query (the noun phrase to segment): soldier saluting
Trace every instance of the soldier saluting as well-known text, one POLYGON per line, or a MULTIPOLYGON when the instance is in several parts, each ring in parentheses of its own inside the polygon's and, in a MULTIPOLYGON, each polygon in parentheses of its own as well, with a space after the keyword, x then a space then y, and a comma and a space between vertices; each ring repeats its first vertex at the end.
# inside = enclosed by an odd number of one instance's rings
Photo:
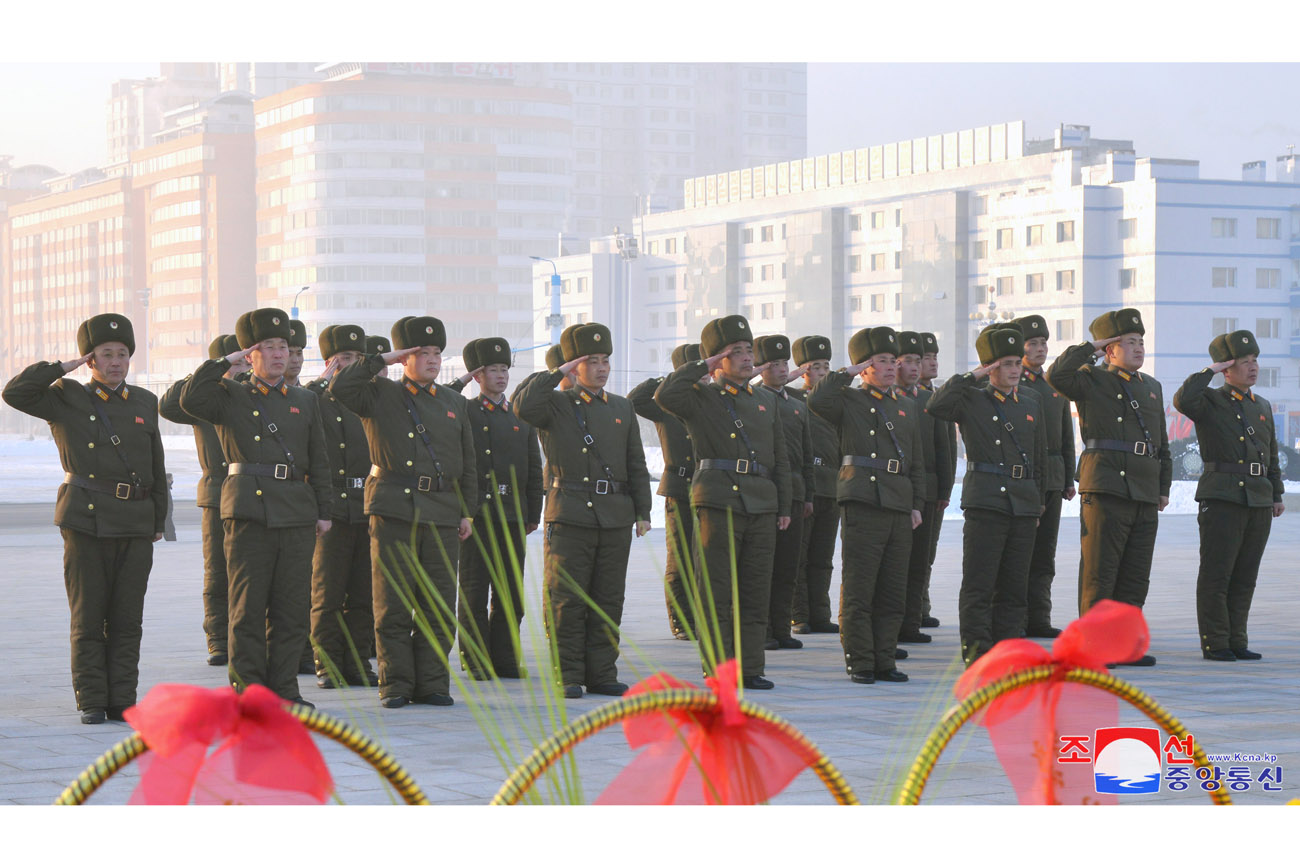
POLYGON ((981 366, 973 372, 950 378, 929 400, 928 411, 937 418, 957 422, 966 445, 967 467, 961 503, 964 513, 963 576, 959 597, 959 617, 963 659, 968 666, 1000 640, 1021 637, 1026 607, 1026 588, 1037 523, 1043 509, 1046 481, 1042 469, 1047 456, 1040 401, 1034 392, 1019 387, 1023 340, 1017 327, 993 325, 981 332, 975 344, 981 366))
POLYGON ((857 331, 848 343, 851 366, 828 374, 809 394, 809 407, 839 429, 842 455, 838 491, 841 508, 842 575, 839 631, 849 676, 854 683, 906 682, 909 678, 896 667, 897 640, 905 606, 907 571, 914 529, 921 525, 925 491, 924 454, 916 403, 894 391, 899 347, 896 333, 890 327, 879 327, 857 331), (861 374, 863 388, 851 388, 852 380, 861 374))
MULTIPOLYGON (((1167 505, 1172 476, 1161 386, 1157 380, 1138 372, 1144 361, 1144 328, 1139 311, 1127 308, 1102 314, 1089 325, 1094 341, 1067 348, 1048 369, 1047 379, 1054 388, 1077 404, 1084 447, 1076 477, 1081 495, 1081 549, 1079 607, 1081 615, 1100 599, 1109 598, 1142 607, 1148 591, 1159 512, 1167 505), (1104 354, 1106 366, 1094 366, 1093 358, 1104 354)), ((1154 656, 1145 655, 1123 664, 1146 666, 1155 664, 1154 656)))
POLYGON ((54 518, 65 541, 64 576, 71 617, 71 670, 81 723, 98 724, 109 718, 121 722, 123 711, 136 703, 144 595, 153 560, 152 544, 162 538, 167 508, 164 455, 157 424, 157 398, 145 389, 125 384, 135 346, 132 324, 124 315, 100 314, 81 323, 77 333, 78 359, 66 362, 36 362, 6 383, 2 397, 13 408, 48 422, 66 475, 58 493, 54 518), (85 385, 64 375, 88 364, 92 379, 85 385))
POLYGON ((263 684, 284 699, 303 703, 296 679, 310 618, 311 559, 316 537, 330 530, 329 476, 318 402, 313 394, 284 382, 288 358, 289 316, 277 308, 263 308, 241 315, 235 328, 241 350, 200 365, 181 391, 181 409, 215 426, 229 464, 221 501, 229 585, 229 671, 231 684, 241 690, 251 683, 263 684), (243 383, 225 377, 233 363, 244 356, 252 363, 252 375, 243 383))
POLYGON ((440 319, 426 316, 401 318, 391 329, 393 352, 370 355, 336 374, 329 390, 341 403, 362 418, 373 463, 365 495, 365 510, 370 519, 373 607, 376 626, 380 706, 398 709, 411 703, 450 707, 450 675, 446 662, 455 634, 456 573, 460 544, 470 537, 471 523, 464 511, 478 501, 474 443, 464 397, 449 388, 436 385, 446 339, 445 328, 440 319), (404 363, 404 375, 398 382, 379 375, 389 364, 404 363), (428 582, 413 573, 412 558, 428 582))
POLYGON ((1253 660, 1263 657, 1248 647, 1247 621, 1260 564, 1273 520, 1284 512, 1282 483, 1272 409, 1268 401, 1252 391, 1258 376, 1259 345, 1251 331, 1241 330, 1214 338, 1208 349, 1214 363, 1190 376, 1174 396, 1174 407, 1195 422, 1204 468, 1196 490, 1200 536, 1200 567, 1197 580, 1197 616, 1204 659, 1217 661, 1253 660), (1223 373, 1224 385, 1215 391, 1208 386, 1216 373, 1223 373))
POLYGON ((548 435, 544 437, 551 488, 547 497, 544 570, 551 638, 555 643, 564 698, 582 698, 584 684, 588 693, 619 696, 628 690, 617 678, 618 646, 633 525, 638 538, 650 530, 651 495, 638 424, 630 400, 606 391, 612 342, 608 327, 595 323, 579 325, 561 336, 565 364, 530 381, 517 395, 516 414, 548 435), (567 391, 555 390, 567 375, 573 374, 577 382, 567 391), (604 615, 589 610, 588 598, 604 615))
POLYGON ((702 610, 697 612, 697 627, 716 620, 719 634, 705 636, 711 646, 721 646, 721 659, 706 646, 702 647, 706 673, 723 660, 739 656, 742 685, 748 689, 771 689, 775 685, 764 677, 766 635, 769 615, 771 571, 777 532, 789 528, 791 507, 790 472, 782 422, 773 393, 749 386, 754 370, 753 334, 744 316, 732 315, 709 321, 699 339, 702 360, 685 363, 668 376, 658 388, 655 399, 661 408, 683 420, 695 446, 697 468, 690 491, 698 522, 696 577, 702 610), (739 619, 740 647, 734 646, 735 621, 739 619), (705 374, 714 376, 713 384, 700 384, 705 374), (739 588, 733 599, 733 579, 739 588))
MULTIPOLYGON (((664 460, 664 467, 657 493, 665 499, 665 527, 667 551, 664 577, 666 598, 670 628, 676 640, 689 640, 698 632, 694 625, 688 585, 689 571, 682 565, 690 560, 694 546, 694 522, 690 507, 690 484, 695 471, 694 449, 690 435, 679 419, 661 409, 654 400, 654 393, 666 377, 652 377, 633 388, 628 395, 637 414, 655 424, 664 460)), ((671 353, 673 370, 688 362, 700 360, 699 346, 696 342, 678 345, 671 353)), ((700 379, 701 383, 707 383, 707 376, 700 379)))

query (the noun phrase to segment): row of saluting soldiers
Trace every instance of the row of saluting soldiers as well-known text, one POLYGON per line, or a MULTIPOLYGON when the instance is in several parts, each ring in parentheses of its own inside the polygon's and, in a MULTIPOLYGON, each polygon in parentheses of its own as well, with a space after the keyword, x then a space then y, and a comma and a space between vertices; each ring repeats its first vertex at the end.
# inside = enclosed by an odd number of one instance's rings
MULTIPOLYGON (((504 338, 475 339, 462 352, 468 373, 451 384, 438 384, 446 331, 437 317, 406 317, 393 325, 391 344, 352 325, 329 325, 318 337, 326 367, 319 379, 297 387, 306 328, 277 308, 241 315, 234 334, 216 338, 208 360, 159 399, 125 383, 135 343, 130 321, 117 314, 99 314, 79 326, 77 361, 35 363, 5 385, 5 402, 50 424, 65 471, 54 518, 64 537, 74 690, 83 723, 117 720, 136 700, 144 591, 168 506, 158 415, 194 426, 203 473, 197 503, 203 512, 204 620, 210 664, 227 665, 232 685, 264 684, 285 699, 303 703, 296 674, 314 671, 321 687, 378 685, 381 706, 452 705, 447 657, 459 628, 462 666, 476 679, 521 677, 519 637, 525 537, 544 524, 546 616, 565 698, 626 692, 616 673, 630 542, 650 529, 651 493, 636 416, 655 422, 666 463, 657 492, 666 499, 668 616, 675 637, 701 640, 706 673, 723 658, 739 657, 744 688, 772 689, 764 668, 766 650, 801 648, 795 634, 838 631, 852 682, 904 682, 898 644, 931 642, 928 585, 944 511, 954 485, 958 427, 965 445, 963 577, 958 601, 962 657, 968 665, 1003 638, 1057 636, 1050 616, 1061 501, 1081 495, 1080 614, 1103 598, 1145 603, 1159 512, 1168 504, 1171 470, 1160 383, 1142 373, 1144 327, 1136 309, 1103 313, 1089 328, 1095 340, 1067 348, 1046 370, 1047 323, 1037 314, 984 329, 976 343, 980 367, 934 388, 939 343, 932 333, 869 327, 851 336, 848 367, 831 370, 831 341, 823 336, 754 336, 744 316, 724 315, 672 354, 674 373, 639 384, 626 398, 605 390, 613 339, 604 324, 573 325, 547 354, 547 371, 531 375, 506 399, 512 354, 504 338), (843 547, 838 624, 828 597, 837 530, 843 547), (1070 401, 1077 405, 1083 442, 1077 468, 1070 401), (85 385, 65 376, 85 363, 92 375, 85 385), (459 391, 473 378, 481 393, 468 400, 459 391)), ((1203 657, 1220 662, 1261 657, 1248 647, 1246 624, 1262 551, 1283 498, 1271 408, 1254 390, 1259 348, 1252 333, 1238 330, 1210 344, 1211 365, 1189 377, 1173 401, 1195 423, 1206 463, 1197 491, 1202 541, 1197 606, 1203 657)))

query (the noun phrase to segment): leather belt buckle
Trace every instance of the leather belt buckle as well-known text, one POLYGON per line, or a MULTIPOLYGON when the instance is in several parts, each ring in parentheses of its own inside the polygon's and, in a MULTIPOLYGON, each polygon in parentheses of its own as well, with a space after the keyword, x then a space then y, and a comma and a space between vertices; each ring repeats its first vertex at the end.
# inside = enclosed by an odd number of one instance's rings
POLYGON ((677 468, 677 473, 679 477, 687 477, 687 467, 683 466, 677 468))
POLYGON ((274 465, 274 478, 278 480, 288 480, 290 476, 289 472, 290 468, 288 464, 278 463, 274 465))
POLYGON ((813 457, 813 465, 817 466, 824 465, 825 461, 819 457, 813 457))
POLYGON ((1018 464, 1011 467, 1011 478, 1016 479, 1024 479, 1024 464, 1018 464))
POLYGON ((602 479, 595 482, 595 492, 599 495, 604 495, 609 493, 609 481, 602 479))
POLYGON ((899 474, 901 467, 901 462, 897 459, 888 459, 886 467, 886 471, 891 474, 899 474))
POLYGON ((509 484, 498 484, 497 486, 498 492, 500 496, 504 496, 508 495, 509 491, 509 484))
POLYGON ((417 477, 417 489, 421 492, 429 492, 432 490, 433 478, 429 476, 422 475, 417 477))
POLYGON ((116 483, 114 496, 120 500, 130 500, 132 489, 132 485, 127 483, 116 483))
POLYGON ((736 460, 736 472, 740 474, 749 474, 750 466, 750 461, 747 459, 736 460))
POLYGON ((1134 453, 1138 456, 1147 456, 1148 452, 1147 445, 1145 442, 1134 442, 1134 453))
POLYGON ((1261 476, 1263 473, 1261 463, 1256 462, 1250 464, 1250 476, 1261 476))

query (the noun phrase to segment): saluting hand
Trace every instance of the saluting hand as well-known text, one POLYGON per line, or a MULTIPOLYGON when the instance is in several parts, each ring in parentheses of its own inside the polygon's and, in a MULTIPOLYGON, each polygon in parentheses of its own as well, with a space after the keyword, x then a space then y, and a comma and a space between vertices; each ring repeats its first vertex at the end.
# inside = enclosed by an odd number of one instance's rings
POLYGON ((992 369, 996 368, 998 365, 998 361, 987 365, 982 365, 973 370, 972 374, 976 380, 978 380, 988 376, 992 369))
POLYGON ((381 354, 381 357, 386 365, 391 365, 403 362, 408 357, 419 351, 419 347, 410 347, 400 350, 396 350, 381 354))
POLYGON ((870 358, 860 363, 843 368, 843 372, 855 377, 870 366, 870 358))
POLYGON ((732 343, 724 347, 721 351, 705 360, 710 373, 714 372, 721 366, 722 362, 740 343, 732 343))
POLYGON ((480 367, 472 371, 469 371, 459 377, 459 381, 464 385, 469 383, 477 375, 482 373, 484 367, 480 367))
POLYGON ((1221 373, 1230 367, 1234 365, 1235 361, 1236 360, 1230 359, 1209 365, 1209 369, 1215 373, 1221 373))
POLYGON ((246 359, 256 346, 255 345, 245 349, 240 349, 225 356, 225 360, 232 365, 240 362, 246 359))
POLYGON ((337 372, 340 367, 339 359, 340 355, 334 355, 329 360, 326 367, 322 373, 321 378, 328 382, 332 378, 333 374, 337 372))
POLYGON ((808 367, 811 362, 807 362, 792 369, 789 374, 789 381, 794 381, 804 376, 808 367))
POLYGON ((1115 336, 1107 339, 1094 341, 1091 344, 1094 348, 1096 356, 1102 355, 1106 346, 1117 342, 1122 338, 1119 336, 1115 336))
POLYGON ((766 371, 770 366, 772 362, 769 361, 754 367, 751 379, 755 379, 761 377, 762 373, 766 371))
POLYGON ((84 365, 93 358, 93 349, 92 352, 88 353, 80 358, 71 361, 61 362, 61 365, 64 372, 70 372, 84 365))
POLYGON ((472 532, 472 524, 470 518, 462 518, 459 523, 457 535, 460 541, 463 542, 469 538, 472 532))

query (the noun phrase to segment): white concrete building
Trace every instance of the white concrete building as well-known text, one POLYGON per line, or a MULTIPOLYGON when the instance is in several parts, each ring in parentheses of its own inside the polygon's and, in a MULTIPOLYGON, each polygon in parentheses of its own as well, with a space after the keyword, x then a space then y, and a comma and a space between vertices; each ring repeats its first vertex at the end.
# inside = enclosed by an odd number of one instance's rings
MULTIPOLYGON (((1292 294, 1300 292, 1300 186, 1293 157, 1280 159, 1275 181, 1265 180, 1263 163, 1247 163, 1241 179, 1202 179, 1195 161, 1136 157, 1131 142, 1093 140, 1087 127, 1062 126, 1049 141, 1026 140, 1021 121, 694 178, 684 185, 684 209, 642 216, 630 229, 640 255, 621 259, 608 240, 592 241, 590 253, 556 260, 569 292, 561 296, 564 325, 585 318, 607 322, 616 337, 614 390, 667 370, 672 347, 696 339, 705 321, 733 311, 748 315, 757 333, 827 334, 842 361, 852 332, 875 325, 934 331, 940 339, 942 376, 975 366, 974 338, 985 322, 1033 313, 1046 316, 1057 345, 1084 340, 1090 320, 1105 310, 1131 305, 1142 311, 1147 329, 1147 371, 1160 378, 1170 399, 1184 377, 1207 362, 1206 347, 1215 334, 1241 327, 1255 331, 1264 352, 1259 388, 1276 406, 1280 432, 1288 443, 1300 436, 1300 310, 1293 312, 1292 294)), ((543 311, 550 266, 534 268, 537 311, 543 311)), ((535 343, 547 340, 544 316, 538 315, 535 343)))

